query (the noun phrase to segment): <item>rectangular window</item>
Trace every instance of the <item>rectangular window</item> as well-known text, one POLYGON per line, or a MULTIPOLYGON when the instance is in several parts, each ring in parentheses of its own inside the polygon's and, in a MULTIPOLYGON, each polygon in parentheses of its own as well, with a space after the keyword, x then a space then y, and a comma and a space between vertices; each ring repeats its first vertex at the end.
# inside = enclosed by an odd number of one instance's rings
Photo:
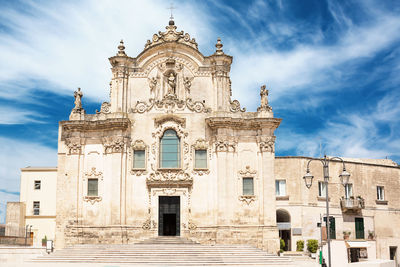
POLYGON ((134 155, 133 168, 136 169, 145 169, 145 150, 134 150, 134 155))
POLYGON ((36 190, 40 190, 41 188, 41 181, 39 180, 35 180, 34 183, 34 189, 36 190))
POLYGON ((275 185, 276 183, 276 196, 286 196, 286 181, 284 180, 276 180, 275 185))
POLYGON ((355 218, 355 225, 356 235, 356 239, 364 239, 364 222, 363 218, 355 218))
POLYGON ((40 213, 40 202, 38 201, 34 201, 33 204, 33 215, 39 215, 40 213))
POLYGON ((318 183, 319 193, 319 197, 326 197, 326 186, 325 182, 319 181, 318 183))
POLYGON ((243 195, 254 195, 254 191, 253 178, 249 177, 245 178, 243 178, 243 195))
POLYGON ((352 185, 353 184, 346 184, 345 189, 345 198, 347 199, 353 196, 352 185))
POLYGON ((88 179, 88 196, 98 196, 98 179, 88 179))
POLYGON ((377 200, 385 200, 384 195, 384 187, 382 186, 377 186, 377 200))
POLYGON ((207 167, 207 150, 195 150, 195 168, 198 169, 206 169, 207 167))
MULTIPOLYGON (((330 216, 329 223, 330 221, 329 225, 330 229, 330 238, 332 239, 336 239, 336 234, 335 219, 334 217, 330 216)), ((324 217, 324 221, 326 224, 326 217, 324 217)))

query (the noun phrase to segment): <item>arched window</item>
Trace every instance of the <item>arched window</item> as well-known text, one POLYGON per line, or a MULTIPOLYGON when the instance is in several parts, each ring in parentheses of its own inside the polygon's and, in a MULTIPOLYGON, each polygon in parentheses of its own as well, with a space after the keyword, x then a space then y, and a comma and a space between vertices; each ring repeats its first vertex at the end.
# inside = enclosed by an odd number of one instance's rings
POLYGON ((160 146, 160 167, 163 168, 179 168, 180 166, 180 140, 175 131, 171 129, 165 131, 161 139, 160 146))

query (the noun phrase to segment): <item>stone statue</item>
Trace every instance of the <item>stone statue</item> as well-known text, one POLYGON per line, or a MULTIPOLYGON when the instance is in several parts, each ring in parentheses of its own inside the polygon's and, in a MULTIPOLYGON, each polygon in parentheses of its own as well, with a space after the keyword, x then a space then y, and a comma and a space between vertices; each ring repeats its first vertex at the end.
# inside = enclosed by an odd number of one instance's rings
POLYGON ((192 84, 191 83, 191 82, 193 78, 185 77, 184 78, 184 85, 187 92, 188 93, 190 93, 190 89, 192 84))
POLYGON ((75 101, 74 103, 75 105, 74 110, 81 110, 82 108, 82 104, 81 99, 83 96, 83 94, 80 88, 78 88, 78 90, 74 92, 75 101))
POLYGON ((170 94, 175 94, 176 85, 176 81, 175 81, 176 79, 173 73, 171 72, 169 77, 168 78, 168 89, 167 93, 170 94))
POLYGON ((149 86, 151 91, 153 91, 157 84, 157 78, 155 77, 151 77, 153 78, 149 78, 149 86))
POLYGON ((262 85, 261 88, 260 94, 261 98, 261 108, 264 108, 268 106, 268 95, 269 91, 266 89, 266 85, 262 85))

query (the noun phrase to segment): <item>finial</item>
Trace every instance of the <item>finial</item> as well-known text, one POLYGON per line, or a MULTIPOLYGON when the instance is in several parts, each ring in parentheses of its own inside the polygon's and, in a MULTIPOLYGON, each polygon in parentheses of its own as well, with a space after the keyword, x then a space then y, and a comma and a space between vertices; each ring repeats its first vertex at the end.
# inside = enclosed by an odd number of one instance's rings
POLYGON ((126 56, 124 43, 122 39, 121 38, 120 45, 118 46, 119 52, 118 50, 117 56, 126 56))
POLYGON ((223 49, 222 51, 223 43, 222 45, 221 40, 218 36, 217 43, 215 46, 217 48, 216 50, 216 54, 220 55, 224 54, 223 49))

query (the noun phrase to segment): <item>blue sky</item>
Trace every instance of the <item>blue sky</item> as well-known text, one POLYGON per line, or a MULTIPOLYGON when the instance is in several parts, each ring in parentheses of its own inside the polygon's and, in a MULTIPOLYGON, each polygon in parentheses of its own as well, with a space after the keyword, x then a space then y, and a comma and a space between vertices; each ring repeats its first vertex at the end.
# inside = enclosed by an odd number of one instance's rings
MULTIPOLYGON (((291 155, 319 156, 321 152, 342 157, 387 158, 400 162, 400 28, 400 1, 330 1, 326 0, 206 1, 174 1, 174 15, 178 29, 189 33, 199 44, 199 50, 205 55, 213 54, 217 37, 222 37, 224 51, 234 57, 231 74, 233 97, 250 111, 255 111, 259 103, 259 87, 265 83, 270 92, 270 101, 276 117, 284 118, 277 132, 276 155, 291 155)), ((119 40, 124 39, 128 55, 134 57, 141 52, 147 39, 166 26, 169 18, 168 2, 159 0, 151 1, 128 0, 38 1, 0 1, 0 222, 4 221, 6 201, 19 201, 19 168, 29 166, 56 166, 58 120, 67 120, 73 104, 73 91, 80 86, 84 94, 83 103, 87 113, 93 113, 108 97, 111 74, 108 58, 116 53, 119 40)))

